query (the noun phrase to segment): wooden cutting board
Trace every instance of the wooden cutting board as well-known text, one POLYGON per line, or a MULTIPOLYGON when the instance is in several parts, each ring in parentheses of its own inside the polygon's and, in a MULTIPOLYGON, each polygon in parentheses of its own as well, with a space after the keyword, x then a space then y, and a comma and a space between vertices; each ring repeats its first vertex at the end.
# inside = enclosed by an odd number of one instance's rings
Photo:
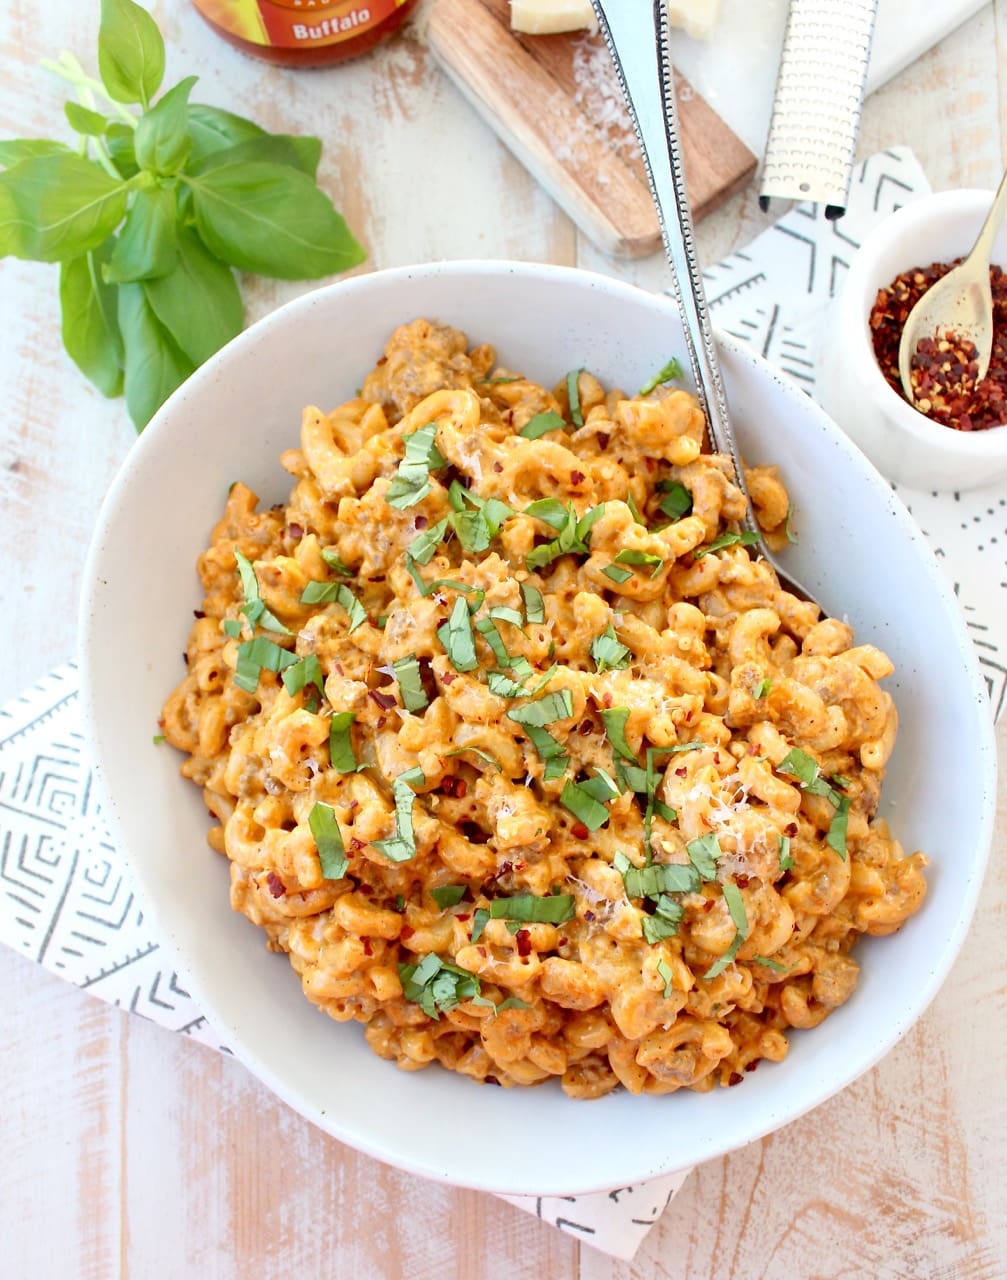
MULTIPOLYGON (((651 253, 660 247, 660 232, 637 143, 613 65, 601 35, 582 31, 550 36, 525 36, 510 31, 508 0, 435 0, 429 15, 429 44, 451 78, 493 129, 589 238, 607 253, 631 258, 651 253)), ((682 77, 676 81, 685 172, 695 219, 701 218, 752 177, 757 158, 682 77)))

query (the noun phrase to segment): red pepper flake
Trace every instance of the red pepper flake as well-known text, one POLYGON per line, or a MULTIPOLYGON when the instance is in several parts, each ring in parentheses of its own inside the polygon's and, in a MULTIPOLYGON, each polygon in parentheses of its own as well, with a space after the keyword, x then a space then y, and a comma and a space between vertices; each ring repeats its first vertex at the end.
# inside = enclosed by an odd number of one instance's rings
POLYGON ((756 1058, 745 1066, 745 1072, 754 1072, 757 1068, 761 1059, 756 1058))
POLYGON ((193 616, 198 620, 204 619, 207 616, 203 610, 195 609, 193 611, 193 616))
POLYGON ((594 727, 593 723, 590 719, 586 719, 579 725, 579 732, 582 736, 586 736, 593 732, 594 727))
POLYGON ((613 700, 613 695, 606 692, 602 698, 602 702, 605 708, 607 709, 611 708, 613 700))
POLYGON ((454 794, 457 799, 464 799, 467 794, 467 783, 465 779, 459 778, 455 780, 454 794))
POLYGON ((413 936, 416 930, 407 924, 403 924, 400 931, 400 938, 403 940, 407 940, 413 936))
POLYGON ((561 947, 568 945, 569 939, 565 936, 559 938, 557 945, 561 947))
POLYGON ((283 882, 276 872, 271 870, 266 877, 267 883, 271 896, 275 899, 285 896, 286 892, 286 888, 283 882))
POLYGON ((457 677, 450 672, 444 671, 441 676, 441 681, 446 685, 452 684, 457 677))
POLYGON ((502 473, 503 469, 503 465, 498 461, 494 461, 492 468, 495 473, 502 473))
POLYGON ((457 913, 455 918, 460 922, 464 922, 468 921, 471 917, 471 913, 457 913))
POLYGON ((373 951, 371 941, 369 937, 363 936, 361 940, 364 953, 369 957, 373 956, 373 951))
POLYGON ((515 938, 518 954, 522 958, 530 955, 532 950, 530 935, 527 929, 522 928, 517 931, 515 938))
POLYGON ((578 470, 573 470, 570 474, 570 483, 574 486, 578 486, 583 483, 586 477, 584 473, 578 470))
POLYGON ((486 948, 482 946, 478 946, 477 951, 481 958, 486 959, 488 954, 486 948))
POLYGON ((798 834, 799 828, 797 822, 790 822, 785 828, 785 834, 790 837, 794 837, 798 834))
POLYGON ((357 853, 365 847, 365 842, 354 836, 350 839, 349 848, 350 852, 357 853))
POLYGON ((676 776, 685 778, 688 774, 688 770, 686 766, 679 766, 674 771, 676 776))
POLYGON ((347 808, 347 812, 348 816, 353 815, 355 811, 359 808, 360 804, 359 800, 353 798, 350 802, 347 808))
POLYGON ((743 1081, 743 1074, 736 1072, 732 1072, 728 1081, 728 1086, 731 1087, 735 1086, 743 1081))
POLYGON ((603 451, 608 448, 610 441, 610 434, 606 432, 598 432, 596 438, 599 449, 603 451))
POLYGON ((394 696, 384 693, 379 690, 369 690, 369 697, 380 707, 385 710, 389 710, 397 705, 394 696))
POLYGON ((304 529, 299 523, 291 522, 287 528, 288 535, 293 541, 298 541, 304 537, 304 529))
POLYGON ((495 1076, 490 1074, 484 1078, 484 1083, 491 1085, 500 1086, 500 1082, 495 1076))
POLYGON ((750 756, 760 756, 762 753, 762 747, 760 743, 755 742, 750 744, 746 753, 750 756))
POLYGON ((588 838, 590 834, 589 828, 583 822, 577 821, 571 825, 571 833, 576 839, 584 840, 588 838))
POLYGON ((714 906, 714 901, 711 897, 705 900, 703 907, 703 911, 708 912, 712 910, 714 906))
POLYGON ((746 874, 742 873, 735 876, 735 881, 738 887, 743 889, 748 886, 750 877, 746 874))
POLYGON ((414 528, 417 530, 424 530, 428 525, 428 517, 421 515, 417 515, 414 521, 414 528))
POLYGON ((589 910, 584 912, 584 917, 585 921, 589 923, 593 923, 595 919, 595 915, 596 914, 589 910))

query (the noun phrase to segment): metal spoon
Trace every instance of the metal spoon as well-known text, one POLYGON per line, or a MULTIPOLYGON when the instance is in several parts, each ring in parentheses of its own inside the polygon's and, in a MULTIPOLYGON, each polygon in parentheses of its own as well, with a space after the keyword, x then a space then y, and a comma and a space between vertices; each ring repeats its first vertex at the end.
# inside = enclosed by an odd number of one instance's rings
POLYGON ((910 404, 915 404, 915 394, 910 377, 913 357, 922 338, 942 337, 949 331, 956 336, 971 340, 977 348, 978 370, 977 381, 985 377, 989 367, 993 341, 993 314, 990 275, 990 266, 993 243, 1007 210, 1007 173, 1005 173, 975 244, 966 258, 927 290, 912 309, 905 323, 899 347, 899 374, 904 395, 910 404))
POLYGON ((785 589, 810 601, 815 598, 781 567, 766 545, 756 521, 732 427, 697 255, 691 213, 685 183, 676 107, 666 0, 653 0, 649 12, 645 0, 591 0, 614 61, 634 124, 658 213, 666 254, 672 270, 692 373, 715 450, 733 459, 736 482, 746 497, 747 512, 742 525, 754 538, 753 547, 772 565, 785 589))

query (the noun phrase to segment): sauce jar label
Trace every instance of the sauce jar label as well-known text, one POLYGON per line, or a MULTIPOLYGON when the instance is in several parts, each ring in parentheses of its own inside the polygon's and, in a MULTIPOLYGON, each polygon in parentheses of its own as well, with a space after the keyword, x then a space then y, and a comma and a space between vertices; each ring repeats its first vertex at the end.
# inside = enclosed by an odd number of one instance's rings
POLYGON ((217 27, 251 44, 285 49, 316 48, 354 39, 383 22, 407 0, 369 0, 368 4, 355 0, 340 0, 334 4, 329 0, 194 0, 196 8, 217 27))

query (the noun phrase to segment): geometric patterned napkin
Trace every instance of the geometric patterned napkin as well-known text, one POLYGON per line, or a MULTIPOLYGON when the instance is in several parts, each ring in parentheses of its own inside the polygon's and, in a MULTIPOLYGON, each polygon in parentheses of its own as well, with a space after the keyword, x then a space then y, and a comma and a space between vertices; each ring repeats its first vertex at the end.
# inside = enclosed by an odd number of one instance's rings
MULTIPOLYGON (((187 993, 147 923, 124 857, 113 845, 103 822, 84 751, 76 666, 68 662, 0 711, 0 941, 88 992, 220 1051, 228 1051, 187 993)), ((715 324, 752 345, 813 395, 817 349, 823 314, 864 234, 884 215, 930 189, 910 150, 900 147, 870 158, 855 170, 847 212, 839 222, 827 221, 814 205, 798 205, 749 245, 706 273, 706 287, 715 324)), ((1007 668, 1001 655, 1007 632, 1007 496, 1002 489, 961 494, 925 494, 899 490, 953 583, 985 672, 995 715, 1004 709, 1007 668)), ((683 1173, 590 1196, 504 1198, 606 1253, 629 1259, 688 1175, 683 1173)))

